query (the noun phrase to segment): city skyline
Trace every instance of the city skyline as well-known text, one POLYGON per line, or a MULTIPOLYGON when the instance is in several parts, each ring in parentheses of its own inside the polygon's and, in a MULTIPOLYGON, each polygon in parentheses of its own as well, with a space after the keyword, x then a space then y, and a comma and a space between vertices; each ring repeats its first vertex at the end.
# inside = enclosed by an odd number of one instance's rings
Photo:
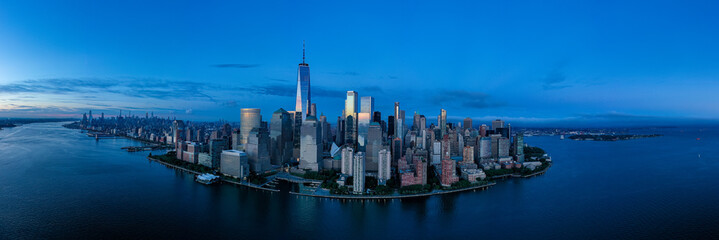
POLYGON ((219 7, 204 5, 191 11, 216 13, 213 18, 199 20, 181 14, 192 10, 188 6, 174 5, 176 12, 155 12, 165 6, 151 4, 145 9, 128 10, 134 18, 121 23, 114 21, 118 10, 133 5, 89 4, 51 4, 38 8, 26 3, 8 4, 2 9, 0 29, 0 51, 5 53, 0 61, 0 117, 79 117, 90 109, 113 117, 121 111, 191 120, 212 121, 220 119, 239 121, 241 108, 260 108, 265 119, 277 108, 295 109, 297 82, 302 40, 307 40, 306 62, 313 65, 311 103, 317 103, 317 113, 332 117, 341 114, 346 91, 357 91, 359 97, 373 96, 378 111, 390 114, 395 101, 410 113, 416 111, 434 122, 439 109, 447 109, 449 122, 458 122, 467 117, 483 122, 499 118, 523 125, 594 124, 668 124, 680 122, 714 122, 719 116, 719 108, 712 104, 695 104, 714 100, 713 94, 719 87, 717 61, 709 61, 719 50, 713 43, 719 36, 709 33, 716 16, 704 14, 714 3, 657 3, 652 6, 628 4, 618 8, 610 3, 590 5, 564 5, 560 8, 513 3, 459 4, 465 7, 441 6, 431 19, 415 13, 432 10, 433 4, 390 4, 378 9, 360 5, 324 4, 309 6, 289 2, 274 13, 265 5, 219 7), (289 14, 281 19, 304 19, 298 28, 278 20, 249 23, 254 16, 268 14, 289 14), (536 23, 511 22, 512 16, 536 17, 536 23), (641 9, 646 13, 641 19, 632 13, 641 9), (341 16, 349 6, 353 9, 350 16, 341 16), (370 21, 355 21, 370 16, 378 18, 370 21), (82 12, 110 13, 86 16, 82 12), (685 12, 675 10, 679 6, 690 9, 685 12), (328 16, 338 21, 326 23, 328 16), (585 16, 581 13, 604 13, 585 16))

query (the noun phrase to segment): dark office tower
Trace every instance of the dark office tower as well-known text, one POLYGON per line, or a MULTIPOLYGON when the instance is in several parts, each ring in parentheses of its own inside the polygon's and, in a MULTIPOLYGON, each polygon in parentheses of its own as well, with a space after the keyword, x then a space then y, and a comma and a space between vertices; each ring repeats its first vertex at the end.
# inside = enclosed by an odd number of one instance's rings
POLYGON ((248 136, 246 144, 244 145, 244 149, 248 157, 249 162, 250 166, 250 170, 260 173, 270 168, 269 138, 269 134, 267 130, 267 122, 261 122, 259 128, 253 128, 250 132, 248 136))
POLYGON ((302 123, 304 114, 301 112, 292 112, 291 115, 293 115, 294 120, 293 125, 293 157, 292 161, 295 162, 300 156, 300 141, 301 135, 300 137, 302 123))
POLYGON ((240 129, 236 129, 232 131, 231 138, 230 149, 234 150, 238 150, 238 151, 242 150, 241 147, 240 140, 241 136, 240 133, 240 129))
POLYGON ((501 136, 505 138, 509 138, 509 128, 499 127, 501 128, 498 128, 494 129, 494 133, 497 134, 501 134, 501 136))
POLYGON ((316 104, 314 103, 312 103, 309 111, 309 116, 313 116, 317 117, 316 110, 316 104))
POLYGON ((387 136, 387 123, 383 120, 379 122, 380 125, 382 130, 383 136, 383 138, 386 138, 387 136))
POLYGON ((293 128, 292 126, 293 120, 288 112, 281 108, 274 112, 271 119, 270 134, 270 147, 271 165, 279 165, 287 163, 291 160, 293 147, 292 143, 293 133, 293 128))
POLYGON ((396 167, 397 165, 397 163, 402 156, 403 155, 402 148, 402 140, 397 137, 395 137, 392 141, 392 146, 391 148, 392 152, 392 156, 393 162, 392 160, 392 165, 396 167))
POLYGON ((342 146, 343 143, 344 145, 344 139, 345 133, 344 135, 345 129, 345 122, 343 118, 342 117, 338 117, 337 122, 336 131, 335 142, 338 146, 342 146))
POLYGON ((381 112, 377 111, 376 110, 373 114, 372 121, 373 122, 381 123, 382 119, 381 118, 381 112))
POLYGON ((345 145, 350 146, 348 147, 356 148, 356 141, 355 134, 354 134, 356 131, 355 127, 356 125, 354 117, 350 115, 346 117, 345 124, 345 137, 344 141, 345 145))
POLYGON ((393 116, 388 116, 387 125, 387 135, 390 136, 394 136, 395 128, 395 117, 393 116))
POLYGON ((500 119, 495 119, 497 120, 492 121, 492 129, 495 130, 499 128, 503 128, 504 126, 504 121, 500 119))
POLYGON ((309 107, 311 106, 310 83, 310 72, 309 65, 305 61, 305 56, 304 41, 303 43, 303 56, 302 63, 299 64, 298 69, 297 86, 296 105, 295 112, 301 112, 301 120, 304 121, 309 113, 309 107))
POLYGON ((322 151, 325 152, 329 152, 331 149, 332 140, 331 127, 329 122, 327 122, 327 117, 322 114, 319 118, 319 124, 321 128, 321 137, 322 151))
POLYGON ((438 117, 438 126, 440 129, 441 139, 446 133, 447 135, 447 114, 445 109, 441 109, 441 112, 439 116, 438 117))
POLYGON ((512 124, 507 124, 507 138, 510 138, 510 142, 511 141, 511 137, 513 136, 511 125, 512 124))
POLYGON ((232 128, 229 123, 225 123, 222 127, 222 137, 231 137, 232 129, 232 128))
POLYGON ((379 152, 382 148, 382 131, 380 125, 376 122, 372 122, 369 126, 367 137, 366 152, 366 170, 374 172, 378 170, 378 164, 379 152))
POLYGON ((465 118, 463 122, 464 128, 465 129, 472 129, 472 119, 468 117, 466 118, 465 118))
POLYGON ((420 119, 420 115, 416 112, 415 111, 413 118, 413 124, 411 129, 414 130, 421 130, 419 129, 420 119))
POLYGON ((480 135, 480 137, 486 137, 487 135, 487 126, 484 124, 482 124, 479 129, 480 135))
POLYGON ((400 137, 404 142, 404 136, 406 131, 405 116, 405 112, 404 110, 400 110, 400 115, 398 119, 401 121, 395 123, 401 123, 401 128, 398 128, 401 130, 397 133, 402 136, 400 137))

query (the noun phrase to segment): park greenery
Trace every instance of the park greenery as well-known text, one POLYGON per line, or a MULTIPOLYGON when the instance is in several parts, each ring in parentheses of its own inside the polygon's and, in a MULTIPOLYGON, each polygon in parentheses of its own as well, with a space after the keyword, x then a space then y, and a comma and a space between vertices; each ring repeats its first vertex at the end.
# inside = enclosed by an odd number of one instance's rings
POLYGON ((176 151, 170 151, 163 155, 152 155, 152 153, 149 154, 148 157, 153 159, 173 165, 193 171, 203 173, 211 173, 215 172, 212 169, 202 165, 190 163, 176 158, 176 151))

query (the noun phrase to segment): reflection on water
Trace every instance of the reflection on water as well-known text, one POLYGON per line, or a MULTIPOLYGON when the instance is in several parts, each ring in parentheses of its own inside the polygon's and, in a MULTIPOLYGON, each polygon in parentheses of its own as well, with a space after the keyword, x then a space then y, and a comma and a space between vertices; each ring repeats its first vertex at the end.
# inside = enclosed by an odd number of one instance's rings
POLYGON ((505 180, 487 190, 413 199, 374 201, 322 199, 288 194, 288 190, 298 190, 296 185, 278 181, 279 194, 226 184, 207 186, 194 182, 193 176, 146 159, 147 152, 129 153, 119 148, 139 143, 123 138, 95 140, 77 131, 62 128, 60 123, 41 123, 0 130, 0 237, 9 238, 104 238, 108 236, 130 238, 282 238, 301 236, 307 238, 438 238, 475 236, 485 238, 620 238, 657 237, 666 238, 699 237, 719 233, 713 226, 719 223, 719 185, 715 176, 719 169, 717 129, 658 129, 663 137, 613 142, 589 142, 561 140, 556 136, 526 137, 526 143, 540 146, 552 154, 555 164, 546 174, 534 178, 505 180))

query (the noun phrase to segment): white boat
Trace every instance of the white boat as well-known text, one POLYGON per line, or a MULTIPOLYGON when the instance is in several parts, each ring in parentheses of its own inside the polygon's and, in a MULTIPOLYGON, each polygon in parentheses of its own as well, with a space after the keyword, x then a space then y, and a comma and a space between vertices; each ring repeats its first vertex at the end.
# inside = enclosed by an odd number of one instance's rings
POLYGON ((197 175, 195 180, 200 183, 202 183, 208 185, 215 184, 213 183, 219 182, 220 178, 219 176, 207 173, 203 173, 205 174, 197 175))

